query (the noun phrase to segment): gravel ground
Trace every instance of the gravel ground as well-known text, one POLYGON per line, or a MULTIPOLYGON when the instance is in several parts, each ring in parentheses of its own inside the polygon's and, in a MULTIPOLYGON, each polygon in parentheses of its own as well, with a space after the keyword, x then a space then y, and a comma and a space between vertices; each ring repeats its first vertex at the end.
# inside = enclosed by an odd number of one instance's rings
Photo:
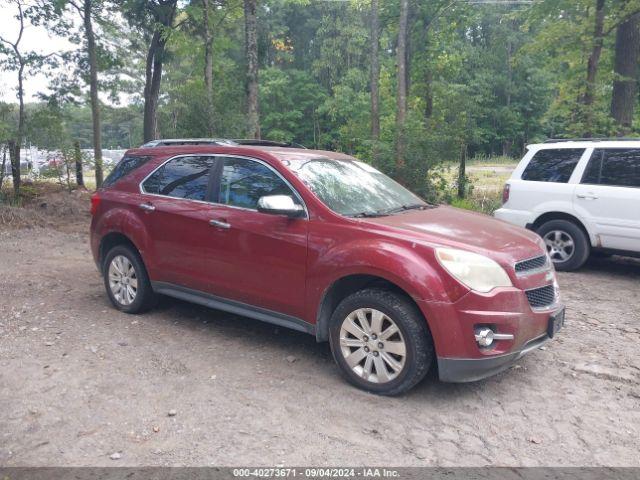
POLYGON ((532 352, 506 373, 472 384, 443 384, 429 377, 404 398, 382 398, 349 387, 340 377, 326 344, 316 344, 313 337, 165 298, 153 312, 140 316, 123 315, 110 307, 89 252, 86 233, 37 229, 0 231, 0 466, 268 465, 523 466, 640 466, 640 262, 618 258, 593 261, 580 273, 560 274, 561 289, 568 307, 566 328, 545 348, 532 352))

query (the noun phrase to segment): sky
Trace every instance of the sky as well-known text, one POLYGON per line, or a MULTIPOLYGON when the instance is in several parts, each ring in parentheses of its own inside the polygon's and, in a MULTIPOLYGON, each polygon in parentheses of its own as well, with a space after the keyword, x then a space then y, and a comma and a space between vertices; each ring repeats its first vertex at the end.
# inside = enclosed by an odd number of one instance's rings
MULTIPOLYGON (((32 26, 27 20, 20 47, 22 51, 34 51, 41 54, 46 54, 56 51, 70 50, 73 46, 66 39, 49 35, 45 28, 32 26)), ((19 22, 15 17, 18 9, 11 3, 0 0, 0 36, 12 42, 16 41, 19 30, 19 22)), ((48 79, 45 75, 34 72, 28 72, 25 76, 24 88, 25 92, 25 101, 35 101, 37 92, 47 92, 48 79)), ((16 92, 17 76, 16 72, 0 70, 0 101, 9 102, 17 102, 16 92)))

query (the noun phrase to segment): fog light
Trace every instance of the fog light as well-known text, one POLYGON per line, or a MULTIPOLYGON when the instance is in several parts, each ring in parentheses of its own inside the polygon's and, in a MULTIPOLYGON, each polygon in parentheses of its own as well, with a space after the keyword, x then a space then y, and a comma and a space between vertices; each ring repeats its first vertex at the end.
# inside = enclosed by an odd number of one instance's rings
POLYGON ((475 337, 476 341, 480 346, 484 347, 488 347, 493 343, 494 337, 494 332, 489 328, 479 328, 475 330, 475 337))
POLYGON ((477 327, 475 330, 475 339, 479 346, 483 347, 487 347, 492 345, 494 341, 501 340, 514 340, 514 334, 498 333, 494 332, 491 328, 487 327, 477 327))

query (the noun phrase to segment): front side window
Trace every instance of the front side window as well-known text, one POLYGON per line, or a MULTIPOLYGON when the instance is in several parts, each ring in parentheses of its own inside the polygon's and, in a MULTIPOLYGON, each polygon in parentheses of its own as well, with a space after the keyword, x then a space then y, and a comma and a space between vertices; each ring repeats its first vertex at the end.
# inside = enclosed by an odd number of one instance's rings
POLYGON ((181 157, 170 160, 152 174, 143 184, 143 188, 146 193, 149 193, 173 197, 204 201, 208 199, 207 193, 209 185, 211 169, 215 162, 214 157, 202 157, 188 156, 186 157, 181 157))
POLYGON ((422 208, 428 206, 425 202, 393 180, 369 165, 355 160, 334 160, 327 158, 313 158, 288 161, 288 165, 304 182, 331 210, 346 216, 386 215, 409 208, 422 208))
POLYGON ((300 203, 297 197, 280 176, 264 164, 250 159, 228 157, 224 159, 223 169, 220 184, 218 199, 219 203, 251 209, 257 209, 258 201, 262 196, 277 195, 286 195, 291 196, 296 204, 300 203))
POLYGON ((640 187, 640 149, 595 149, 582 179, 582 184, 598 184, 611 186, 634 187, 640 187))
POLYGON ((560 183, 567 183, 571 176, 585 149, 568 149, 546 149, 537 151, 529 162, 522 175, 522 180, 560 183))

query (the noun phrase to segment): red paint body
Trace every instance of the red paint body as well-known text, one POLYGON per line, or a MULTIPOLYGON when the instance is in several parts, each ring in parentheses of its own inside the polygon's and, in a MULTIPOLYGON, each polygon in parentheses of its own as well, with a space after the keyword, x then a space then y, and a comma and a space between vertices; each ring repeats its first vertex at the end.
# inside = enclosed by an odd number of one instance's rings
POLYGON ((549 284, 549 270, 519 278, 514 271, 515 262, 545 254, 544 244, 536 234, 483 215, 444 206, 425 210, 414 210, 380 218, 348 218, 335 213, 322 203, 286 165, 287 156, 322 155, 337 159, 350 157, 336 153, 289 149, 211 146, 181 146, 131 150, 126 154, 151 155, 152 159, 108 188, 99 191, 91 228, 91 246, 96 262, 100 262, 100 244, 105 235, 115 231, 124 234, 139 250, 152 281, 172 283, 302 319, 312 325, 316 324, 324 295, 336 280, 355 274, 366 274, 383 278, 404 290, 419 306, 431 331, 438 358, 482 358, 519 350, 526 342, 545 333, 550 311, 559 309, 557 303, 547 310, 535 310, 530 307, 524 290, 549 284), (148 195, 140 192, 139 183, 164 161, 178 154, 231 154, 260 159, 275 168, 298 192, 306 204, 309 218, 294 219, 216 204, 148 195), (471 291, 448 274, 436 259, 434 249, 441 246, 469 250, 489 257, 499 263, 509 275, 514 287, 496 289, 486 294, 471 291), (495 348, 483 352, 474 340, 474 324, 494 323, 501 332, 514 334, 514 341, 497 341, 495 348), (213 229, 208 222, 213 219, 231 223, 230 230, 213 229), (151 213, 140 210, 139 203, 152 203, 157 209, 151 213))

